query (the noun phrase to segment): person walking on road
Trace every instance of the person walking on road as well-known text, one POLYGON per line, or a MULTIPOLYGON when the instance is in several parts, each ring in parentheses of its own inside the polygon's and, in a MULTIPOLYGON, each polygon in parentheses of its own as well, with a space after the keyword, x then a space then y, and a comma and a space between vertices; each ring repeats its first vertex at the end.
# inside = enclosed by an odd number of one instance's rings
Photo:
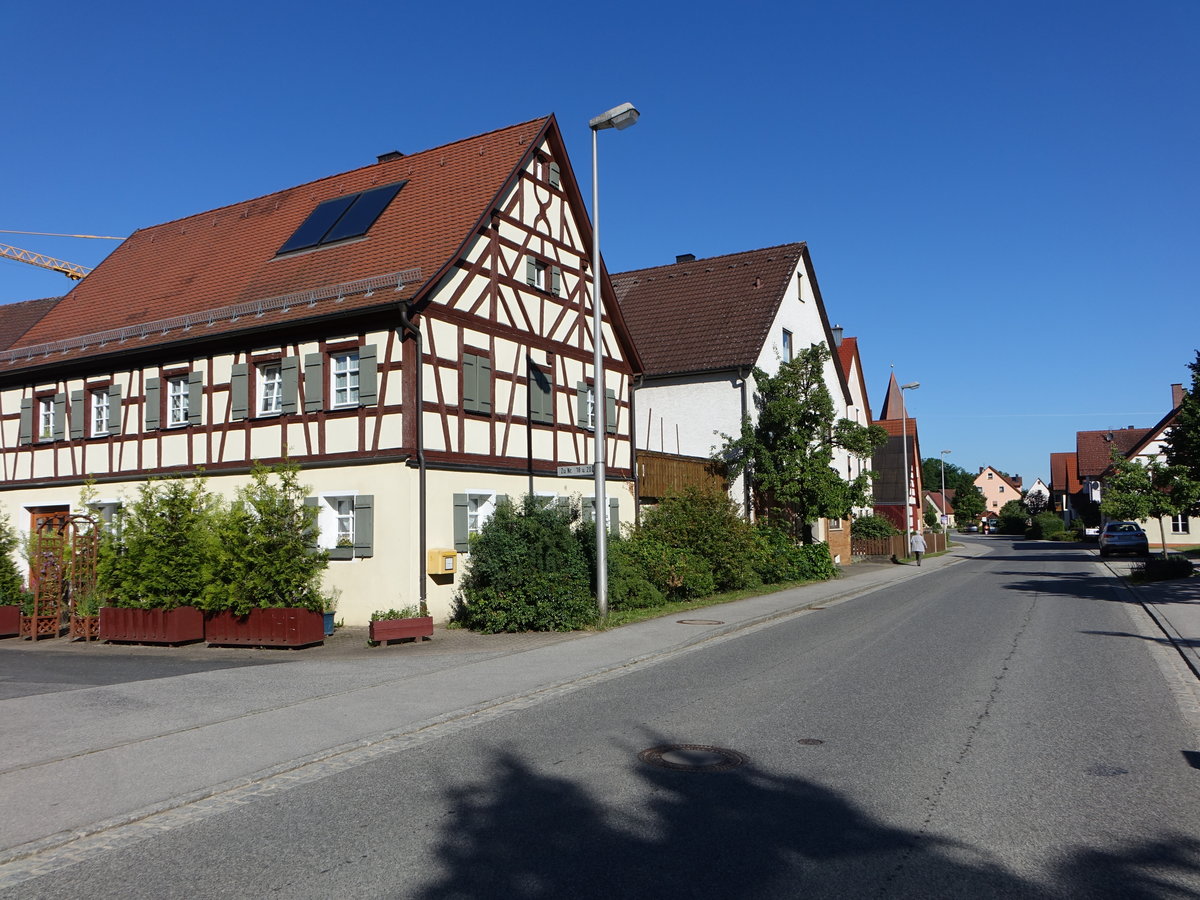
POLYGON ((921 566, 922 554, 927 550, 927 545, 922 533, 918 531, 914 531, 911 536, 910 541, 910 550, 915 556, 917 561, 917 565, 921 566))

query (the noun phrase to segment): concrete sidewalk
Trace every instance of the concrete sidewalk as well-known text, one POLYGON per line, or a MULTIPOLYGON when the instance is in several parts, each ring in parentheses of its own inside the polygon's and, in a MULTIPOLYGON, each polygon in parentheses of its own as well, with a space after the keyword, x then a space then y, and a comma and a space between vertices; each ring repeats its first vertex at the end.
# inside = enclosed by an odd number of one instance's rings
POLYGON ((1170 640, 1196 675, 1200 678, 1200 574, 1189 578, 1139 584, 1134 584, 1129 577, 1132 566, 1140 560, 1121 558, 1101 561, 1108 569, 1121 577, 1127 587, 1170 640))
POLYGON ((722 635, 754 628, 927 574, 987 550, 969 545, 926 561, 923 567, 868 563, 849 567, 841 578, 600 632, 487 636, 439 628, 432 642, 367 648, 365 629, 342 629, 325 647, 299 652, 196 647, 164 648, 21 642, 0 646, 2 652, 83 654, 95 659, 153 659, 159 655, 227 662, 227 667, 143 680, 120 680, 95 686, 23 685, 25 694, 0 701, 0 797, 8 798, 0 822, 0 888, 48 871, 180 818, 206 815, 272 789, 285 789, 462 727, 579 687, 695 648, 722 635), (263 654, 281 654, 282 664, 262 666, 263 654))

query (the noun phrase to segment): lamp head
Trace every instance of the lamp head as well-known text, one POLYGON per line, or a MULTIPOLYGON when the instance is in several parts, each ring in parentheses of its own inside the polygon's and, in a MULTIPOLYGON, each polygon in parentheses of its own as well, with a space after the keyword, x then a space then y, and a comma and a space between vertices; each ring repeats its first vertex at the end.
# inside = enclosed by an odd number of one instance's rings
POLYGON ((632 103, 626 102, 603 113, 589 120, 589 127, 593 130, 612 128, 623 130, 636 123, 640 115, 639 111, 634 107, 632 103))
POLYGON ((920 387, 920 382, 912 382, 900 386, 900 390, 905 390, 916 389, 920 387))

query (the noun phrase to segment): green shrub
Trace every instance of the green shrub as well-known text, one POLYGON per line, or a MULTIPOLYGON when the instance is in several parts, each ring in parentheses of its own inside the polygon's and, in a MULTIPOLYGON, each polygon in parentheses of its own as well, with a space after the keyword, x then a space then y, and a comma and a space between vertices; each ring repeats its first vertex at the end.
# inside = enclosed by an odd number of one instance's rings
POLYGON ((900 533, 898 529, 885 517, 873 514, 856 518, 852 521, 851 530, 852 537, 865 539, 889 537, 900 533))
POLYGON ((12 526, 6 513, 0 513, 0 605, 21 605, 27 602, 28 596, 14 553, 19 546, 20 540, 18 533, 12 526))
MULTIPOLYGON (((662 605, 666 599, 664 593, 648 579, 628 540, 611 539, 608 545, 608 597, 610 610, 653 608, 662 605)), ((593 530, 585 543, 594 551, 595 539, 593 530)), ((589 568, 594 572, 594 562, 589 559, 589 568)))
POLYGON ((1032 524, 1026 529, 1025 534, 1027 538, 1036 540, 1047 539, 1049 535, 1063 531, 1061 515, 1051 512, 1043 512, 1032 519, 1032 524))
POLYGON ((671 601, 690 600, 709 596, 718 591, 712 568, 707 561, 684 549, 673 546, 641 529, 620 543, 618 552, 623 565, 636 574, 640 574, 651 586, 671 601))
POLYGON ((469 565, 456 598, 454 621, 468 628, 487 633, 529 631, 571 631, 594 623, 598 614, 590 587, 591 577, 583 548, 571 531, 572 514, 538 498, 526 496, 518 507, 503 499, 478 535, 471 540, 469 565))
POLYGON ((245 615, 255 608, 297 607, 323 613, 325 601, 319 581, 328 561, 327 553, 314 548, 317 510, 304 504, 307 488, 299 483, 299 466, 284 462, 274 467, 254 466, 250 484, 238 491, 235 501, 218 516, 215 575, 205 591, 201 605, 212 611, 230 611, 237 615, 245 615))
MULTIPOLYGON (((648 538, 684 552, 710 567, 717 591, 728 591, 752 586, 759 581, 753 565, 755 541, 752 527, 743 519, 725 492, 690 486, 681 493, 668 496, 656 507, 645 514, 638 532, 648 538)), ((661 588, 659 581, 648 575, 650 581, 661 588)))
POLYGON ((119 540, 106 532, 97 564, 98 586, 103 596, 116 606, 149 609, 155 608, 170 609, 185 605, 198 605, 203 593, 214 577, 216 545, 215 526, 219 508, 218 501, 206 490, 204 478, 197 476, 150 480, 139 488, 137 499, 122 512, 119 540))
POLYGON ((764 584, 772 584, 804 581, 825 580, 836 576, 836 568, 829 554, 828 545, 823 543, 806 545, 797 543, 786 530, 766 524, 759 524, 754 527, 757 541, 755 564, 757 572, 764 584))
POLYGON ((1193 563, 1183 555, 1173 554, 1165 558, 1158 556, 1153 556, 1134 564, 1131 570, 1131 578, 1136 581, 1146 582, 1176 579, 1190 577, 1193 572, 1193 563))

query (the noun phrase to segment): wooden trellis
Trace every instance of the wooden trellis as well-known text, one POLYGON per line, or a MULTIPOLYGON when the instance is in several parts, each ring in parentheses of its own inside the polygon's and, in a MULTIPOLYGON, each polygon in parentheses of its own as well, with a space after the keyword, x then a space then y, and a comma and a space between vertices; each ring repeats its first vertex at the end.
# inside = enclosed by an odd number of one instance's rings
POLYGON ((96 518, 88 515, 76 514, 51 517, 38 524, 30 549, 31 580, 33 584, 32 614, 21 618, 21 636, 34 640, 61 636, 70 623, 78 601, 95 594, 98 539, 96 518))

